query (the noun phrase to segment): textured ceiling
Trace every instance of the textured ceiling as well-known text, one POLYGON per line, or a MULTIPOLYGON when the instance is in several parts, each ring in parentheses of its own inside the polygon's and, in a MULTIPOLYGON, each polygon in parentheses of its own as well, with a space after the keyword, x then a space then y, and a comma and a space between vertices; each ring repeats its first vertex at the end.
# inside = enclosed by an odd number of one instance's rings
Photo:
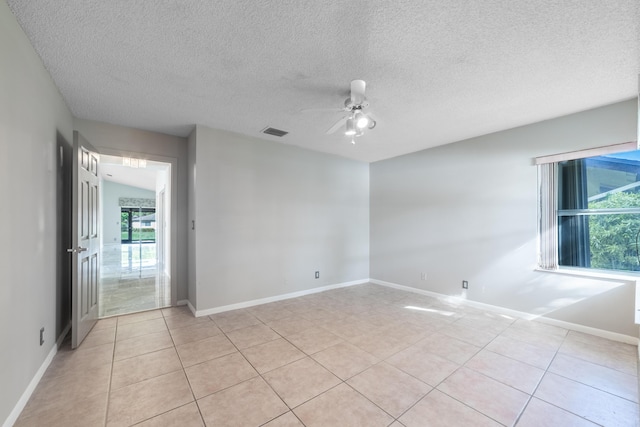
POLYGON ((484 0, 348 0, 276 0, 164 1, 99 0, 7 0, 9 4, 53 78, 75 116, 186 137, 195 123, 370 162, 636 97, 640 65, 640 3, 636 0, 484 0), (342 114, 327 111, 301 112, 308 108, 341 107, 352 79, 367 81, 367 96, 379 125, 352 145, 340 131, 330 136, 324 134, 342 114), (291 132, 282 139, 260 134, 267 125, 291 132))

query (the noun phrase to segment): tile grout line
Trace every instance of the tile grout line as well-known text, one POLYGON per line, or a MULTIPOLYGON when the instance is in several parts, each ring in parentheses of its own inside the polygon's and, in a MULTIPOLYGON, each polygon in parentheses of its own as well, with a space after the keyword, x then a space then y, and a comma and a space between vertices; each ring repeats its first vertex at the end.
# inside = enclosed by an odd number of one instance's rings
POLYGON ((109 409, 111 397, 111 393, 113 370, 115 361, 115 357, 117 341, 117 337, 119 321, 119 317, 116 321, 114 336, 113 348, 112 353, 110 371, 108 384, 107 395, 107 403, 105 411, 104 420, 104 426, 106 427, 108 421, 109 409))
MULTIPOLYGON (((463 363, 458 366, 455 371, 454 371, 441 381, 426 394, 419 399, 396 418, 387 412, 382 408, 347 383, 348 380, 372 367, 387 361, 388 359, 401 352, 417 344, 425 339, 429 336, 439 331, 441 329, 436 329, 421 339, 377 362, 358 373, 345 380, 339 377, 321 363, 314 359, 312 354, 309 354, 303 351, 290 341, 283 335, 276 331, 264 321, 256 315, 250 312, 248 313, 258 320, 259 324, 265 326, 270 330, 276 334, 279 338, 284 340, 298 350, 307 357, 314 361, 324 368, 333 375, 340 380, 340 383, 305 401, 294 407, 297 408, 305 403, 318 397, 342 384, 346 384, 351 389, 363 397, 385 413, 392 417, 396 421, 410 410, 433 391, 435 389, 453 375, 460 370, 461 367, 465 367, 470 360, 477 356, 480 352, 484 350, 501 355, 502 356, 518 362, 533 366, 528 363, 490 350, 487 347, 499 337, 508 329, 514 325, 513 322, 506 328, 494 336, 488 343, 481 347, 463 363)), ((581 381, 574 380, 561 374, 557 374, 549 370, 553 363, 560 354, 566 354, 560 351, 562 346, 569 339, 569 335, 565 334, 560 345, 554 351, 553 356, 547 364, 546 368, 543 369, 543 372, 540 378, 536 384, 532 392, 525 392, 528 396, 528 398, 514 422, 514 424, 517 424, 523 415, 541 384, 543 380, 549 372, 567 379, 602 392, 609 394, 616 397, 621 397, 614 394, 591 385, 580 382, 581 381)), ((119 318, 116 323, 115 332, 110 371, 107 395, 107 406, 105 414, 105 425, 108 419, 110 401, 110 397, 113 379, 113 375, 115 362, 115 356, 117 341, 117 335, 120 324, 119 318)), ((181 364, 183 374, 186 378, 190 388, 194 402, 196 402, 200 416, 203 422, 205 422, 196 399, 188 377, 186 374, 186 369, 177 351, 177 347, 170 330, 167 321, 167 317, 161 312, 163 320, 171 339, 172 347, 178 356, 181 364)), ((212 318, 208 315, 208 320, 219 329, 222 334, 230 341, 238 353, 240 353, 245 361, 257 372, 257 376, 261 378, 270 388, 275 394, 279 396, 278 394, 264 377, 247 358, 235 343, 229 339, 227 333, 220 329, 212 318)), ((521 392, 521 390, 476 370, 471 368, 466 369, 471 369, 481 375, 521 392)), ((588 421, 587 419, 566 409, 551 404, 555 407, 588 421)), ((476 409, 471 407, 457 399, 453 399, 459 402, 477 412, 491 419, 492 418, 476 409)), ((578 357, 577 359, 599 366, 609 368, 606 366, 578 357)), ((351 343, 351 341, 343 336, 337 335, 339 337, 346 343, 358 347, 351 343)), ((406 372, 399 368, 396 368, 423 383, 428 384, 416 377, 406 372)), ((465 318, 466 314, 465 315, 453 322, 452 322, 442 326, 445 327, 465 318)), ((273 341, 274 340, 268 340, 267 342, 253 345, 246 348, 251 348, 260 345, 273 341)), ((268 423, 286 414, 286 412, 266 422, 268 423)), ((448 337, 465 342, 467 342, 459 338, 447 335, 448 337)), ((515 338, 512 339, 519 342, 530 343, 526 341, 515 338)), ((157 414, 147 419, 151 419, 166 413, 165 411, 161 414, 157 414)), ((629 399, 622 398, 636 404, 638 403, 629 400, 629 399)), ((293 408, 289 408, 289 412, 293 412, 293 408)), ((248 325, 247 328, 253 326, 258 326, 256 325, 248 325)), ((569 353, 566 357, 573 357, 569 353)), ((640 365, 636 364, 637 368, 640 369, 640 365)), ((297 361, 293 361, 287 364, 295 363, 297 361)), ((299 314, 294 313, 293 316, 297 316, 299 314)), ((223 390, 223 388, 214 393, 213 394, 223 390)), ((335 346, 336 344, 332 345, 327 348, 335 346)), ((224 388, 227 389, 233 386, 231 386, 224 388)), ((272 371, 270 371, 263 373, 265 374, 272 371)), ((187 404, 180 406, 181 407, 187 405, 187 404)), ((239 383, 245 382, 243 380, 239 383)), ((539 369, 540 367, 534 366, 539 369)), ((535 331, 529 331, 533 333, 535 331)), ((297 417, 295 413, 293 415, 297 417)), ((550 403, 545 401, 543 402, 550 403)), ((135 322, 131 324, 137 323, 135 322)), ((317 352, 313 354, 319 353, 317 352)), ((442 393, 442 391, 438 390, 442 393)), ((142 422, 147 420, 143 420, 142 422)))
MULTIPOLYGON (((186 373, 186 369, 178 351, 172 334, 166 319, 167 318, 161 310, 162 315, 173 346, 173 348, 177 356, 181 366, 183 374, 186 380, 190 390, 193 398, 193 403, 195 403, 203 425, 206 425, 204 418, 201 411, 190 381, 188 376, 186 373)), ((180 407, 185 406, 192 402, 190 402, 180 407)), ((178 408, 174 408, 173 410, 178 408)), ((167 411, 166 413, 171 411, 167 411)))
MULTIPOLYGON (((604 391, 589 385, 583 383, 553 372, 550 372, 549 369, 558 355, 559 354, 564 354, 560 352, 562 346, 566 341, 569 335, 568 332, 563 338, 562 343, 558 347, 549 363, 545 369, 545 372, 536 386, 530 398, 518 418, 517 420, 518 422, 524 413, 524 411, 531 401, 535 396, 534 395, 537 390, 547 374, 548 373, 559 376, 566 379, 600 391, 611 395, 616 397, 620 397, 604 391)), ((536 397, 537 399, 563 411, 573 415, 593 424, 600 425, 594 421, 588 419, 581 415, 571 411, 569 409, 557 406, 552 402, 536 397)), ((638 367, 640 368, 640 364, 638 367)))

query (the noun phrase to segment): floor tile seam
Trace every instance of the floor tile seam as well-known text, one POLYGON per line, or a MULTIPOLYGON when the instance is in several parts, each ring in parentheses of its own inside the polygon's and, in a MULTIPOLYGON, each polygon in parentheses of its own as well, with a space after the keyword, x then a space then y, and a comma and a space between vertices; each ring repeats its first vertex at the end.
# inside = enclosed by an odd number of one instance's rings
MULTIPOLYGON (((438 388, 448 379, 454 375, 463 368, 469 369, 483 376, 488 379, 495 381, 502 385, 506 386, 513 390, 517 391, 527 396, 527 401, 520 410, 518 415, 512 425, 516 425, 517 420, 523 412, 526 407, 533 396, 533 394, 528 393, 518 389, 486 375, 471 368, 469 368, 464 365, 460 365, 457 369, 440 382, 440 383, 433 388, 440 392, 445 394, 451 398, 461 403, 479 413, 504 426, 504 424, 489 415, 482 412, 478 409, 474 408, 442 390, 443 389, 438 388)), ((543 376, 538 381, 537 387, 542 380, 543 376)))
POLYGON ((551 371, 546 372, 556 375, 565 379, 573 382, 607 394, 613 397, 625 400, 640 407, 640 400, 635 401, 628 398, 612 392, 601 388, 597 386, 590 384, 584 382, 567 376, 557 372, 551 371))
MULTIPOLYGON (((600 366, 601 367, 610 369, 619 373, 625 374, 630 376, 637 377, 637 375, 631 374, 625 371, 616 368, 612 366, 599 363, 593 360, 587 359, 583 357, 579 354, 568 353, 559 349, 559 353, 565 356, 571 357, 579 360, 585 362, 600 366)), ((640 366, 640 360, 636 360, 636 366, 640 366)))
POLYGON ((176 344, 173 336, 170 331, 169 333, 170 335, 175 347, 182 346, 193 343, 216 337, 217 336, 225 334, 223 333, 216 334, 209 336, 208 336, 201 338, 195 339, 191 341, 183 342, 185 343, 176 344))
MULTIPOLYGON (((517 341, 520 343, 526 344, 526 345, 534 347, 540 350, 552 352, 557 353, 562 345, 563 344, 561 344, 555 348, 543 346, 536 343, 531 343, 533 342, 523 340, 515 337, 505 336, 503 336, 504 331, 503 333, 499 334, 496 338, 500 337, 504 339, 517 341)), ((491 342, 495 341, 495 337, 493 341, 491 342)))
MULTIPOLYGON (((349 387, 354 391, 371 403, 386 414, 390 416, 394 421, 400 422, 399 419, 406 411, 403 411, 402 414, 396 417, 388 412, 378 404, 374 402, 368 397, 352 386, 345 380, 342 382, 349 387)), ((430 390, 426 394, 418 399, 411 407, 412 407, 429 394, 432 391, 430 390)), ((323 394, 327 392, 321 393, 323 394)), ((321 395, 315 396, 317 397, 321 395)))
POLYGON ((612 340, 613 346, 607 346, 603 343, 599 344, 577 340, 567 337, 569 338, 564 339, 562 345, 566 344, 569 345, 575 345, 587 347, 588 350, 598 353, 609 354, 614 353, 620 355, 620 356, 631 357, 638 360, 638 351, 639 347, 634 345, 621 343, 612 340), (629 349, 621 348, 615 345, 616 344, 633 347, 633 350, 629 349))
MULTIPOLYGON (((112 391, 117 391, 129 386, 136 384, 152 379, 168 374, 174 373, 184 369, 181 365, 180 368, 178 368, 168 371, 161 373, 161 374, 139 380, 136 381, 117 388, 110 387, 112 391)), ((111 379, 111 383, 113 383, 113 379, 111 379)), ((186 376, 186 371, 185 374, 186 376)))
MULTIPOLYGON (((198 321, 200 322, 191 323, 184 326, 176 327, 167 327, 168 332, 174 331, 178 331, 184 329, 196 327, 203 327, 210 326, 212 325, 208 325, 208 321, 198 321)), ((214 323, 213 326, 220 330, 214 323)))
POLYGON ((568 413, 595 425, 600 426, 604 426, 594 420, 589 419, 582 415, 575 412, 574 412, 568 408, 566 408, 559 406, 553 402, 542 397, 533 395, 532 400, 534 398, 539 400, 560 410, 568 413))
MULTIPOLYGON (((199 397, 196 396, 192 386, 191 381, 189 377, 186 372, 186 368, 183 368, 183 370, 193 397, 193 402, 197 402, 203 399, 208 397, 219 393, 234 387, 238 385, 256 378, 260 375, 256 370, 256 374, 248 378, 244 379, 239 382, 227 386, 219 389, 213 392, 207 393, 199 397)), ((198 404, 198 406, 201 416, 204 421, 204 418, 198 404)))
POLYGON ((131 359, 131 358, 140 356, 152 353, 157 351, 164 350, 168 348, 172 347, 172 345, 167 345, 169 346, 164 347, 151 351, 146 351, 142 353, 136 354, 137 355, 122 358, 116 359, 114 355, 114 362, 119 362, 125 360, 131 359))
POLYGON ((316 351, 315 353, 309 353, 305 351, 287 338, 283 336, 282 338, 297 349, 298 350, 300 351, 308 357, 311 357, 311 355, 323 350, 316 351))
MULTIPOLYGON (((638 378, 637 374, 630 374, 626 372, 604 364, 582 358, 580 355, 563 352, 560 349, 557 353, 563 356, 593 365, 602 368, 617 372, 618 373, 636 378, 638 378)), ((636 361, 636 369, 640 363, 640 361, 636 361)), ((637 368, 636 371, 637 373, 637 368)))
MULTIPOLYGON (((549 333, 542 330, 536 330, 522 326, 515 321, 511 326, 515 329, 533 334, 540 335, 551 338, 560 338, 564 341, 569 335, 570 330, 565 328, 557 327, 565 332, 564 334, 556 333, 549 333)), ((536 322, 536 320, 526 320, 527 324, 532 324, 529 322, 536 322)), ((540 323, 541 325, 545 325, 544 323, 540 323)))
POLYGON ((303 427, 307 427, 306 426, 298 416, 290 409, 289 410, 259 425, 261 426, 258 427, 263 427, 270 423, 271 422, 287 414, 287 413, 291 413, 300 423, 303 427))
POLYGON ((169 335, 173 344, 173 349, 176 353, 180 362, 180 366, 182 367, 182 371, 184 375, 187 380, 187 384, 189 385, 189 391, 191 391, 191 396, 193 397, 193 401, 196 402, 196 407, 198 408, 198 412, 202 420, 202 424, 205 425, 204 418, 200 409, 200 405, 198 405, 198 399, 196 399, 196 395, 191 384, 191 380, 189 379, 189 375, 187 375, 187 367, 185 367, 179 352, 178 351, 178 347, 173 339, 173 337, 170 332, 169 335))
MULTIPOLYGON (((261 345, 280 339, 284 339, 284 337, 276 331, 264 323, 263 326, 265 326, 278 336, 278 338, 270 339, 264 342, 263 342, 256 344, 251 345, 248 347, 243 347, 242 350, 245 350, 261 345)), ((227 334, 228 333, 223 332, 223 333, 228 340, 232 343, 237 350, 241 352, 241 350, 236 344, 227 334)), ((255 326, 257 325, 253 325, 251 326, 255 326)))
MULTIPOLYGON (((500 425, 505 426, 505 424, 497 420, 489 415, 482 412, 479 409, 475 408, 464 402, 442 390, 436 387, 434 387, 432 391, 429 392, 429 394, 435 390, 441 393, 454 400, 475 412, 495 422, 500 425)), ((515 422, 510 426, 514 426, 516 424, 515 422)))
MULTIPOLYGON (((464 366, 455 362, 451 362, 456 364, 457 366, 454 371, 453 371, 436 384, 433 385, 420 378, 400 367, 393 364, 386 359, 380 362, 380 363, 384 362, 406 374, 415 379, 435 389, 441 384, 445 382, 448 378, 455 374, 459 369, 464 366)), ((444 360, 450 361, 449 358, 444 360)))
POLYGON ((292 407, 286 402, 285 402, 283 397, 275 391, 267 381, 267 383, 276 394, 283 402, 287 406, 292 413, 294 410, 299 408, 305 404, 319 397, 341 385, 347 383, 341 380, 340 378, 336 377, 340 382, 319 393, 292 407))
MULTIPOLYGON (((194 401, 189 402, 181 405, 175 408, 169 409, 165 411, 156 414, 150 417, 143 420, 138 421, 131 425, 131 427, 138 426, 142 424, 155 418, 157 418, 170 412, 184 407, 193 403, 196 403, 195 399, 194 401)), ((203 423, 204 425, 204 420, 203 423)))
POLYGON ((190 365, 185 365, 185 363, 176 348, 176 351, 178 354, 179 359, 183 369, 189 369, 193 367, 219 359, 230 355, 236 352, 240 352, 236 349, 223 354, 218 355, 214 357, 194 363, 190 365))
POLYGON ((465 365, 482 351, 486 351, 494 354, 511 360, 512 361, 521 363, 526 365, 529 367, 537 369, 543 371, 543 375, 547 370, 550 365, 550 361, 546 368, 542 368, 538 366, 532 364, 508 355, 503 354, 491 349, 487 348, 488 345, 484 347, 467 361, 463 364, 465 365))
POLYGON ((469 340, 462 338, 461 337, 447 334, 446 332, 440 331, 440 333, 449 337, 452 338, 456 339, 467 344, 473 345, 473 346, 482 348, 483 349, 492 342, 499 336, 499 334, 492 337, 490 341, 482 345, 472 342, 469 340))
POLYGON ((120 316, 135 315, 141 313, 145 313, 152 312, 157 310, 161 310, 163 308, 155 308, 142 311, 123 314, 107 317, 101 317, 99 320, 111 318, 116 317, 118 318, 117 326, 126 326, 135 325, 144 322, 162 319, 164 320, 164 318, 161 313, 161 315, 157 317, 150 318, 138 320, 133 321, 120 324, 120 316))
MULTIPOLYGON (((43 375, 41 379, 38 384, 38 385, 42 384, 46 384, 48 382, 61 379, 70 376, 74 374, 74 371, 64 373, 55 375, 51 374, 47 375, 48 368, 43 375)), ((91 366, 87 368, 91 369, 98 368, 104 366, 108 364, 113 363, 113 355, 111 362, 105 362, 101 364, 96 366, 91 366)), ((76 368, 82 367, 82 364, 79 367, 77 363, 73 363, 73 367, 76 368)), ((91 361, 82 363, 91 363, 91 361)))
MULTIPOLYGON (((383 361, 381 360, 373 364, 368 366, 361 370, 351 375, 347 378, 345 379, 341 377, 331 369, 320 361, 316 359, 312 356, 308 356, 312 359, 317 363, 319 364, 328 371, 341 380, 345 382, 360 374, 383 361)), ((317 352, 316 355, 318 354, 317 352)))
MULTIPOLYGON (((118 339, 116 338, 115 342, 119 342, 128 340, 132 339, 141 338, 147 335, 156 334, 161 333, 166 331, 164 330, 158 330, 156 331, 152 331, 138 335, 136 335, 129 337, 121 339, 118 339)), ((167 328, 166 330, 169 334, 169 330, 167 328)))
POLYGON ((105 412, 103 420, 103 427, 107 425, 110 406, 111 404, 111 396, 113 377, 113 369, 115 362, 116 344, 115 340, 115 336, 117 336, 118 326, 119 321, 117 321, 115 326, 116 330, 115 333, 113 346, 112 351, 111 364, 107 394, 107 400, 105 412))
MULTIPOLYGON (((486 348, 497 339, 499 335, 494 337, 490 342, 480 348, 477 352, 461 365, 461 367, 464 367, 484 376, 485 377, 495 381, 512 389, 519 391, 528 395, 532 396, 544 377, 549 367, 555 358, 558 353, 557 349, 552 359, 549 363, 545 369, 538 368, 534 366, 535 368, 540 369, 544 371, 538 380, 533 392, 530 393, 519 389, 503 382, 500 380, 492 377, 481 372, 466 365, 482 351, 488 351, 494 353, 490 349, 486 348)), ((517 359, 511 359, 517 361, 517 359)))

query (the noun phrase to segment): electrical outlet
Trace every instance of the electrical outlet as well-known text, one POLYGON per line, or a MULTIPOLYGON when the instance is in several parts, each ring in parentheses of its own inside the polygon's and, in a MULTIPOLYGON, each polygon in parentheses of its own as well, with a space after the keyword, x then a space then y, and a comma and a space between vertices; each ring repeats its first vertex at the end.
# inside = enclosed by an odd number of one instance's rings
POLYGON ((41 347, 44 343, 44 333, 45 329, 43 326, 40 330, 40 345, 41 347))
POLYGON ((462 288, 464 289, 468 289, 468 281, 464 280, 462 282, 462 288))
POLYGON ((320 273, 321 272, 317 271, 315 273, 315 279, 319 279, 320 277, 320 273))
POLYGON ((426 274, 427 273, 423 272, 421 274, 421 280, 424 280, 422 281, 426 280, 426 274))

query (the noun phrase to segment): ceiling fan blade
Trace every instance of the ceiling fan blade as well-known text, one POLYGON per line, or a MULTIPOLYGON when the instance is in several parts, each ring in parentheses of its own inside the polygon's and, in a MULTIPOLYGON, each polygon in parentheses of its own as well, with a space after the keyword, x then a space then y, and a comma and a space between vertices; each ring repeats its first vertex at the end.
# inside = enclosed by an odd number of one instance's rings
POLYGON ((309 108, 305 109, 301 109, 300 112, 304 112, 302 113, 309 112, 323 111, 330 112, 338 112, 345 111, 345 109, 343 108, 309 108))
POLYGON ((363 103, 365 99, 365 93, 366 85, 365 81, 361 80, 353 80, 351 83, 351 99, 352 103, 358 105, 363 103))
POLYGON ((345 116, 339 120, 328 130, 327 130, 326 134, 331 134, 333 133, 346 123, 346 122, 349 117, 349 115, 345 116))

